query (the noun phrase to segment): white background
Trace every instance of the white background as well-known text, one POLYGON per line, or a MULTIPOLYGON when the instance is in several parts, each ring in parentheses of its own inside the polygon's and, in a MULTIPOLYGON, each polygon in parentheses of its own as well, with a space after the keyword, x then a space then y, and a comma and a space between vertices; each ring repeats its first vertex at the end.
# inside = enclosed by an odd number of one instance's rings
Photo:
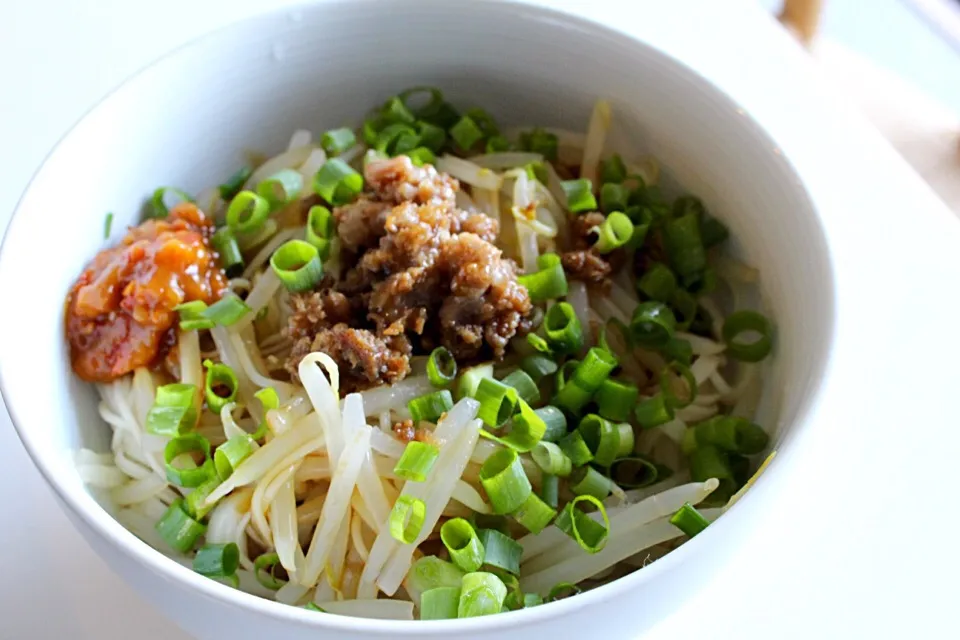
MULTIPOLYGON (((30 175, 56 140, 97 99, 131 73, 178 44, 267 5, 266 0, 170 0, 147 3, 130 0, 33 0, 4 4, 0 12, 0 219, 3 225, 30 175)), ((0 640, 71 637, 79 640, 125 638, 179 640, 187 637, 124 586, 86 546, 72 530, 21 447, 4 411, 0 416, 0 506, 0 556, 6 573, 0 584, 0 640)), ((804 549, 795 538, 785 551, 776 540, 757 535, 716 582, 653 632, 656 637, 683 638, 697 633, 701 637, 888 637, 907 628, 911 612, 919 612, 921 598, 896 601, 902 611, 890 611, 891 602, 879 603, 875 613, 847 580, 835 582, 830 575, 844 560, 820 550, 804 549), (763 568, 788 554, 775 577, 763 568), (800 572, 809 553, 809 563, 823 569, 800 572), (796 580, 782 573, 797 570, 796 580), (751 600, 739 601, 738 592, 751 600)), ((798 53, 742 0, 724 0, 730 11, 713 13, 712 29, 726 33, 729 39, 712 37, 708 31, 686 35, 678 26, 674 53, 690 61, 720 64, 724 51, 754 46, 766 56, 785 55, 795 67, 798 53)), ((884 54, 904 71, 911 73, 947 101, 960 106, 960 85, 953 61, 938 44, 919 36, 884 54)), ((826 27, 841 38, 846 28, 854 46, 870 51, 879 47, 880 37, 864 37, 864 24, 837 22, 832 12, 826 27)), ((867 535, 856 529, 856 520, 836 524, 840 536, 867 535)), ((919 567, 907 573, 922 582, 936 576, 935 567, 919 567)), ((4 301, 4 312, 29 312, 28 301, 4 301)), ((62 211, 50 212, 51 220, 70 214, 70 193, 64 193, 62 211)), ((692 8, 709 4, 710 0, 677 1, 692 8)), ((832 0, 852 13, 853 1, 832 0)), ((611 10, 624 10, 625 3, 604 3, 611 10)), ((877 1, 889 10, 895 0, 877 1)), ((913 34, 927 34, 912 22, 913 34)), ((956 589, 951 580, 939 588, 956 589)))

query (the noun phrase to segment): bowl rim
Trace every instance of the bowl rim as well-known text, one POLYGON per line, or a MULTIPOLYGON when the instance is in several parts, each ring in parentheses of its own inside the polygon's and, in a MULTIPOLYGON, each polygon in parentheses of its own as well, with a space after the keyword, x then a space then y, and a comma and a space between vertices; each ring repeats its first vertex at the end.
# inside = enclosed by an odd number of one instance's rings
MULTIPOLYGON (((129 531, 95 500, 78 478, 62 478, 47 458, 53 455, 35 442, 12 397, 7 393, 4 358, 0 358, 0 396, 4 399, 11 422, 31 460, 63 504, 104 541, 146 569, 232 607, 254 610, 271 618, 313 628, 379 634, 390 633, 436 635, 459 632, 488 632, 535 623, 544 618, 566 616, 646 582, 683 564, 719 533, 697 536, 650 565, 572 598, 535 607, 480 618, 426 621, 382 620, 340 615, 315 616, 315 612, 263 598, 205 578, 158 551, 129 531)), ((754 134, 771 148, 779 148, 770 132, 726 90, 670 53, 611 22, 601 22, 562 6, 548 6, 540 0, 474 0, 475 5, 506 6, 567 27, 592 33, 596 37, 613 38, 661 59, 672 70, 713 93, 716 98, 741 114, 754 134)), ((356 4, 357 0, 298 0, 292 3, 266 7, 225 23, 171 49, 123 78, 74 120, 43 157, 16 202, 0 243, 0 284, 7 278, 11 268, 3 269, 7 253, 4 249, 26 200, 51 159, 75 130, 105 103, 124 90, 135 79, 180 56, 208 38, 239 25, 284 11, 293 12, 314 7, 356 4)), ((836 275, 822 218, 805 181, 788 157, 778 152, 780 167, 793 179, 824 245, 825 266, 828 277, 827 307, 823 319, 826 330, 825 356, 812 375, 816 376, 792 426, 794 430, 806 430, 824 393, 831 364, 837 324, 836 275)), ((783 475, 797 448, 792 442, 781 446, 761 475, 730 510, 746 511, 759 502, 758 493, 766 493, 783 475)), ((734 522, 722 517, 710 526, 712 532, 728 530, 746 517, 746 512, 734 522)), ((445 0, 415 0, 424 4, 441 4, 445 0)), ((363 0, 371 4, 388 0, 363 0)))

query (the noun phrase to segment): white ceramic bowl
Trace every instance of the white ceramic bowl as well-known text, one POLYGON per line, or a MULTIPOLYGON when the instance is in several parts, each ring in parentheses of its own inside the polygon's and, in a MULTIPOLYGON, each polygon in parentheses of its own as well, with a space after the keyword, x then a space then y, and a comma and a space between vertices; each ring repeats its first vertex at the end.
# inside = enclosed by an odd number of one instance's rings
POLYGON ((710 576, 775 495, 777 478, 790 472, 790 440, 801 436, 829 356, 834 310, 832 272, 818 218, 790 164, 752 119, 703 78, 646 44, 571 16, 511 2, 385 1, 317 3, 236 23, 181 49, 133 77, 91 111, 53 150, 28 188, 7 231, 0 255, 0 287, 5 299, 25 302, 19 313, 6 313, 0 339, 0 376, 4 398, 25 447, 86 539, 120 575, 183 627, 202 638, 222 637, 228 628, 233 638, 403 637, 518 638, 534 633, 563 638, 600 622, 608 638, 634 635, 668 613, 710 576), (76 275, 103 244, 103 214, 115 211, 114 240, 136 219, 143 199, 156 185, 173 184, 194 191, 219 182, 239 164, 244 150, 280 151, 295 128, 323 129, 359 121, 368 108, 401 89, 416 84, 440 85, 455 103, 485 106, 506 125, 533 123, 583 129, 596 96, 610 99, 617 124, 613 138, 620 147, 654 154, 674 180, 699 196, 731 227, 735 252, 762 270, 762 293, 778 324, 778 346, 759 420, 776 432, 780 455, 750 493, 705 533, 647 568, 582 596, 528 610, 479 619, 425 623, 400 623, 321 615, 250 596, 201 577, 154 551, 120 526, 86 490, 73 467, 72 453, 81 446, 107 451, 110 431, 97 416, 95 391, 72 376, 62 326, 63 298, 76 275))

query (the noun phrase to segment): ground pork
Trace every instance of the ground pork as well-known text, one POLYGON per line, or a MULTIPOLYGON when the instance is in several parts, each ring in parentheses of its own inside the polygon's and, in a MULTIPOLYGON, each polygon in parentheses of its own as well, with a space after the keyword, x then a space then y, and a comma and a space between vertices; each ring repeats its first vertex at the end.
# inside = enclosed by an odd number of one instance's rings
POLYGON ((571 279, 582 281, 590 285, 607 285, 609 276, 613 271, 616 262, 622 259, 622 251, 618 250, 602 256, 593 246, 596 239, 595 229, 605 221, 604 213, 597 212, 589 212, 576 216, 571 225, 571 249, 561 254, 561 262, 565 271, 571 279))

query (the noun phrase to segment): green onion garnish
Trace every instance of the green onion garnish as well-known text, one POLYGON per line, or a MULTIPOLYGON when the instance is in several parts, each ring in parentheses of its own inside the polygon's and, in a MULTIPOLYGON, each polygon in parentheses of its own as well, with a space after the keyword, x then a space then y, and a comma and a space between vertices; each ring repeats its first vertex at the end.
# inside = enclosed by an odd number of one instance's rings
POLYGON ((315 612, 325 613, 327 612, 313 602, 309 602, 305 605, 303 605, 303 609, 315 612))
POLYGON ((529 333, 526 338, 529 345, 533 347, 537 351, 547 356, 553 356, 554 352, 549 343, 541 336, 535 333, 529 333))
POLYGON ((178 305, 173 309, 177 311, 180 319, 179 326, 181 330, 186 331, 212 328, 217 325, 212 319, 208 318, 206 314, 208 307, 203 301, 195 300, 178 305))
POLYGON ((467 573, 463 578, 461 586, 461 593, 458 605, 457 618, 467 618, 495 614, 500 612, 507 594, 507 588, 499 578, 492 573, 482 572, 467 573))
POLYGON ((168 216, 171 207, 182 202, 194 202, 193 198, 185 192, 177 188, 164 186, 156 189, 151 198, 149 205, 149 217, 154 218, 164 218, 168 216), (168 200, 167 195, 172 194, 175 199, 172 205, 167 204, 168 200))
POLYGON ((426 506, 423 500, 407 495, 399 495, 390 513, 388 523, 391 536, 398 541, 407 544, 413 543, 419 535, 424 523, 426 515, 426 506))
POLYGON ((659 301, 640 302, 634 311, 631 321, 630 328, 633 339, 639 346, 655 348, 665 346, 673 336, 676 326, 676 319, 669 307, 659 301))
POLYGON ((546 253, 538 257, 538 264, 539 270, 535 273, 520 275, 517 279, 520 284, 526 288, 532 301, 537 302, 565 296, 568 290, 568 286, 565 273, 563 269, 560 257, 554 253, 546 253))
POLYGON ((279 557, 277 553, 266 553, 256 558, 254 562, 254 573, 257 580, 264 587, 271 590, 279 590, 287 581, 277 577, 275 571, 280 565, 279 557))
POLYGON ((406 446, 403 453, 395 466, 393 471, 396 476, 405 480, 423 482, 429 473, 439 454, 439 449, 434 445, 418 441, 410 441, 406 446))
POLYGON ((591 495, 584 494, 576 496, 561 510, 555 522, 556 526, 573 539, 585 550, 590 553, 597 553, 605 546, 610 530, 610 523, 604 506, 598 499, 591 495), (603 524, 597 522, 575 506, 582 501, 594 505, 601 514, 603 524))
POLYGON ((171 438, 164 449, 165 473, 168 481, 178 486, 190 488, 199 486, 216 475, 214 463, 212 459, 210 443, 206 438, 196 434, 188 434, 171 438), (191 456, 199 453, 203 459, 199 466, 191 468, 181 468, 173 464, 181 455, 191 456))
POLYGON ((239 549, 237 544, 232 543, 224 544, 206 544, 197 551, 193 561, 193 568, 195 572, 208 577, 227 577, 235 574, 239 566, 239 549))
POLYGON ((627 170, 624 162, 619 154, 614 154, 608 159, 600 161, 600 179, 602 184, 613 183, 620 183, 627 179, 627 170))
POLYGON ((694 426, 692 432, 694 439, 694 444, 709 444, 728 452, 749 455, 760 453, 768 445, 769 437, 761 427, 743 418, 731 416, 716 416, 694 426))
POLYGON ((218 478, 222 481, 226 480, 233 473, 237 466, 253 453, 255 440, 251 435, 241 434, 232 437, 216 449, 214 453, 214 465, 218 478))
POLYGON ((337 155, 342 153, 356 144, 356 138, 354 132, 350 129, 345 127, 341 127, 324 132, 321 137, 320 144, 324 151, 331 155, 337 155))
POLYGON ((704 215, 701 220, 700 225, 701 236, 704 247, 708 249, 724 242, 729 237, 729 231, 725 225, 717 219, 708 215, 704 215))
POLYGON ((455 380, 457 373, 457 363, 449 349, 441 346, 434 349, 430 355, 427 364, 427 374, 431 384, 437 387, 446 387, 455 380))
POLYGON ((547 405, 534 411, 545 423, 545 431, 542 440, 550 442, 557 442, 567 434, 567 421, 562 411, 556 407, 551 405, 547 405))
POLYGON ((309 208, 305 234, 306 241, 316 247, 321 260, 325 260, 329 257, 330 245, 331 241, 335 236, 334 219, 329 209, 320 205, 316 205, 309 208))
MULTIPOLYGON (((629 188, 621 184, 611 183, 607 183, 602 185, 600 192, 600 210, 607 215, 617 211, 622 212, 628 209, 629 188)), ((631 235, 632 229, 633 220, 631 220, 631 235)))
POLYGON ((415 120, 415 116, 407 106, 403 98, 399 96, 394 96, 386 102, 382 110, 382 115, 390 122, 394 122, 413 123, 415 120))
MULTIPOLYGON (((520 367, 536 382, 538 382, 547 376, 556 373, 558 366, 554 360, 544 355, 531 355, 523 358, 520 367)), ((527 334, 531 336, 536 334, 527 334)))
POLYGON ((593 456, 593 461, 604 467, 609 467, 618 455, 620 448, 619 428, 609 421, 595 414, 589 414, 581 420, 578 428, 593 456))
POLYGON ((236 375, 229 366, 222 364, 216 364, 209 360, 205 360, 203 364, 207 370, 204 387, 205 399, 210 410, 219 414, 223 407, 227 404, 235 401, 239 383, 236 375))
POLYGON ((252 168, 243 165, 222 184, 218 187, 220 196, 224 201, 228 201, 234 198, 240 191, 253 172, 252 168))
POLYGON ((611 466, 609 470, 611 480, 619 486, 625 488, 640 488, 652 485, 661 479, 661 467, 641 456, 633 456, 616 460, 611 466))
POLYGON ((481 129, 470 116, 464 115, 449 131, 450 136, 459 148, 466 151, 472 149, 476 143, 483 139, 484 135, 481 129))
POLYGON ((182 553, 186 553, 192 549, 197 541, 206 531, 206 526, 194 519, 185 511, 182 499, 177 499, 170 505, 165 513, 155 525, 155 529, 163 540, 173 549, 182 553))
POLYGON ((582 326, 572 306, 566 302, 558 302, 549 308, 544 317, 543 325, 546 338, 551 347, 561 353, 576 353, 583 347, 584 341, 582 326))
POLYGON ((671 269, 661 262, 653 262, 637 282, 637 290, 650 300, 666 303, 671 301, 677 288, 677 280, 671 269))
POLYGON ((590 180, 585 178, 562 181, 561 186, 566 196, 567 209, 574 213, 578 213, 597 210, 597 203, 592 191, 592 184, 590 180))
POLYGON ((516 369, 500 380, 503 384, 512 387, 516 390, 520 399, 528 403, 537 403, 540 399, 540 392, 536 382, 532 378, 531 376, 521 369, 516 369))
POLYGON ((434 153, 439 152, 443 147, 446 142, 446 134, 443 128, 427 122, 421 121, 416 124, 417 131, 422 147, 434 153))
POLYGON ((513 415, 517 408, 519 397, 516 389, 492 378, 484 378, 479 381, 474 397, 479 401, 480 405, 478 416, 488 426, 494 428, 501 426, 513 415))
POLYGON ((146 422, 146 432, 156 435, 173 436, 183 434, 193 429, 197 419, 197 411, 194 401, 197 390, 194 385, 185 383, 176 383, 156 387, 154 404, 148 412, 146 422))
POLYGON ((768 318, 762 314, 752 310, 741 310, 731 313, 725 320, 722 331, 722 337, 727 346, 727 354, 738 360, 746 362, 760 362, 771 352, 773 328, 768 318), (751 341, 743 339, 743 334, 757 333, 757 338, 751 341))
POLYGON ((636 384, 608 378, 601 385, 594 395, 594 401, 597 405, 598 413, 606 419, 621 422, 629 420, 636 405, 639 397, 639 390, 636 384))
POLYGON ((685 534, 692 538, 708 527, 709 521, 696 509, 690 503, 686 503, 670 518, 670 522, 685 534))
POLYGON ((681 330, 687 330, 694 320, 698 309, 698 304, 696 298, 689 292, 678 287, 673 293, 670 302, 671 308, 677 321, 677 328, 681 330))
POLYGON ((522 150, 542 154, 547 161, 555 161, 558 156, 558 139, 556 135, 548 132, 540 128, 536 128, 529 132, 520 133, 519 140, 520 146, 522 150))
POLYGON ((364 185, 363 176, 354 170, 346 163, 337 157, 329 160, 319 169, 314 178, 314 191, 327 202, 333 205, 340 205, 350 203, 362 190, 364 185))
POLYGON ((461 591, 459 586, 455 587, 436 587, 421 593, 420 614, 420 620, 456 619, 458 615, 458 609, 461 591))
POLYGON ((400 154, 405 150, 409 150, 416 146, 419 142, 419 137, 411 126, 407 124, 397 123, 386 126, 377 135, 375 149, 382 154, 391 156, 400 154))
POLYGON ((544 602, 552 602, 564 599, 582 593, 582 590, 577 585, 567 582, 557 583, 551 590, 546 598, 544 602))
POLYGON ((408 409, 414 422, 426 421, 429 422, 437 422, 445 412, 449 411, 453 406, 453 400, 452 395, 448 389, 438 391, 426 394, 410 400, 407 404, 408 409))
POLYGON ((659 384, 661 389, 662 394, 666 402, 676 409, 680 409, 689 406, 696 399, 697 393, 697 386, 696 381, 690 369, 686 366, 677 362, 672 362, 661 372, 659 384), (673 373, 677 374, 682 378, 687 389, 686 397, 682 398, 678 397, 673 391, 673 373))
POLYGON ((735 484, 735 478, 727 457, 719 448, 705 444, 699 444, 689 456, 689 462, 691 478, 697 482, 703 482, 711 478, 716 478, 721 484, 713 495, 722 495, 731 491, 735 484))
POLYGON ((561 449, 571 461, 574 467, 578 467, 586 464, 593 460, 593 454, 590 448, 585 441, 582 434, 579 430, 574 430, 561 439, 558 444, 561 449))
POLYGON ((483 563, 485 554, 485 549, 472 525, 467 520, 458 517, 446 521, 442 526, 440 532, 441 540, 447 549, 454 564, 465 572, 477 571, 483 563))
POLYGON ((619 363, 615 356, 606 350, 594 347, 589 349, 584 359, 576 366, 570 378, 563 387, 559 389, 554 400, 555 404, 573 414, 578 414, 589 401, 605 380, 619 363))
POLYGON ((610 493, 613 487, 612 481, 590 465, 580 467, 573 472, 569 479, 570 490, 576 495, 589 495, 601 500, 607 497, 610 493))
POLYGON ((529 179, 537 181, 544 185, 548 184, 549 176, 545 163, 542 161, 536 161, 528 164, 524 167, 529 179))
POLYGON ((485 378, 492 378, 493 374, 493 365, 488 363, 466 369, 460 376, 457 389, 457 398, 460 399, 464 397, 475 397, 481 380, 485 378))
POLYGON ((438 587, 455 587, 459 588, 464 572, 454 565, 435 556, 424 556, 414 562, 407 574, 406 581, 412 591, 423 592, 438 587))
POLYGON ((670 339, 666 345, 660 349, 661 353, 665 356, 668 361, 675 361, 680 363, 689 367, 692 361, 692 344, 687 340, 675 337, 670 339))
POLYGON ((681 216, 670 219, 663 225, 663 243, 673 269, 684 283, 700 274, 706 266, 706 254, 700 234, 699 217, 696 213, 691 212, 681 216))
POLYGON ((108 239, 110 235, 114 216, 113 212, 108 212, 105 217, 104 226, 104 239, 108 239))
POLYGON ((541 440, 546 430, 546 424, 539 414, 530 407, 522 398, 518 403, 519 413, 513 417, 510 427, 509 433, 503 436, 497 436, 485 430, 481 431, 481 436, 501 443, 520 453, 528 452, 541 440))
POLYGON ((674 419, 674 409, 673 405, 667 402, 663 394, 658 394, 654 396, 642 400, 637 404, 634 414, 639 425, 643 428, 650 428, 662 425, 674 419))
POLYGON ((498 514, 510 514, 522 505, 532 490, 531 485, 524 471, 517 452, 510 448, 498 450, 483 463, 479 474, 481 484, 486 492, 494 512, 498 514))
POLYGON ((204 505, 206 499, 220 484, 220 478, 215 475, 199 486, 193 489, 184 499, 184 510, 193 518, 199 521, 203 519, 215 505, 204 505))
POLYGON ((259 230, 268 218, 270 211, 270 203, 267 198, 252 191, 241 191, 233 199, 227 209, 226 218, 227 225, 237 234, 252 234, 259 230))
POLYGON ((534 493, 531 493, 523 504, 514 512, 513 516, 517 522, 533 534, 539 534, 556 517, 557 513, 556 509, 546 503, 534 493))
POLYGON ((558 508, 559 496, 559 477, 548 474, 543 474, 541 482, 541 497, 544 503, 554 508, 558 508))
POLYGON ((283 169, 263 180, 257 185, 257 193, 268 201, 273 209, 281 207, 298 198, 303 189, 303 177, 301 173, 293 169, 283 169))
POLYGON ((271 266, 278 277, 288 291, 296 293, 310 290, 320 281, 323 275, 323 266, 316 247, 304 241, 294 239, 286 242, 275 251, 270 259, 271 266))
POLYGON ((511 574, 519 574, 521 557, 523 550, 522 546, 511 537, 498 530, 497 529, 478 529, 477 534, 484 552, 483 565, 505 571, 511 574))
POLYGON ((481 131, 484 137, 487 137, 499 134, 499 128, 494 119, 486 110, 478 107, 474 107, 467 110, 466 115, 472 119, 472 120, 481 131))
POLYGON ((619 211, 615 211, 609 214, 597 230, 598 238, 593 247, 602 255, 624 246, 631 241, 634 231, 634 225, 626 215, 619 211))
POLYGON ((244 265, 243 258, 234 234, 229 226, 224 226, 216 231, 211 238, 211 244, 216 252, 220 264, 225 273, 229 277, 236 277, 242 272, 244 265))
POLYGON ((566 477, 571 473, 573 466, 570 459, 556 443, 540 441, 531 452, 531 456, 535 462, 545 473, 561 477, 566 477))
POLYGON ((212 321, 217 326, 231 326, 237 322, 251 311, 250 307, 241 299, 235 294, 229 293, 220 298, 218 301, 211 305, 203 312, 203 316, 212 321))
POLYGON ((491 137, 486 141, 485 150, 487 154, 503 152, 508 151, 513 147, 507 138, 501 135, 496 135, 491 137))
POLYGON ((436 157, 433 151, 426 147, 420 146, 422 147, 417 147, 408 152, 407 155, 415 166, 422 166, 426 164, 436 164, 436 157))
POLYGON ((544 598, 538 594, 534 593, 525 593, 523 599, 523 608, 528 608, 544 604, 544 598))

